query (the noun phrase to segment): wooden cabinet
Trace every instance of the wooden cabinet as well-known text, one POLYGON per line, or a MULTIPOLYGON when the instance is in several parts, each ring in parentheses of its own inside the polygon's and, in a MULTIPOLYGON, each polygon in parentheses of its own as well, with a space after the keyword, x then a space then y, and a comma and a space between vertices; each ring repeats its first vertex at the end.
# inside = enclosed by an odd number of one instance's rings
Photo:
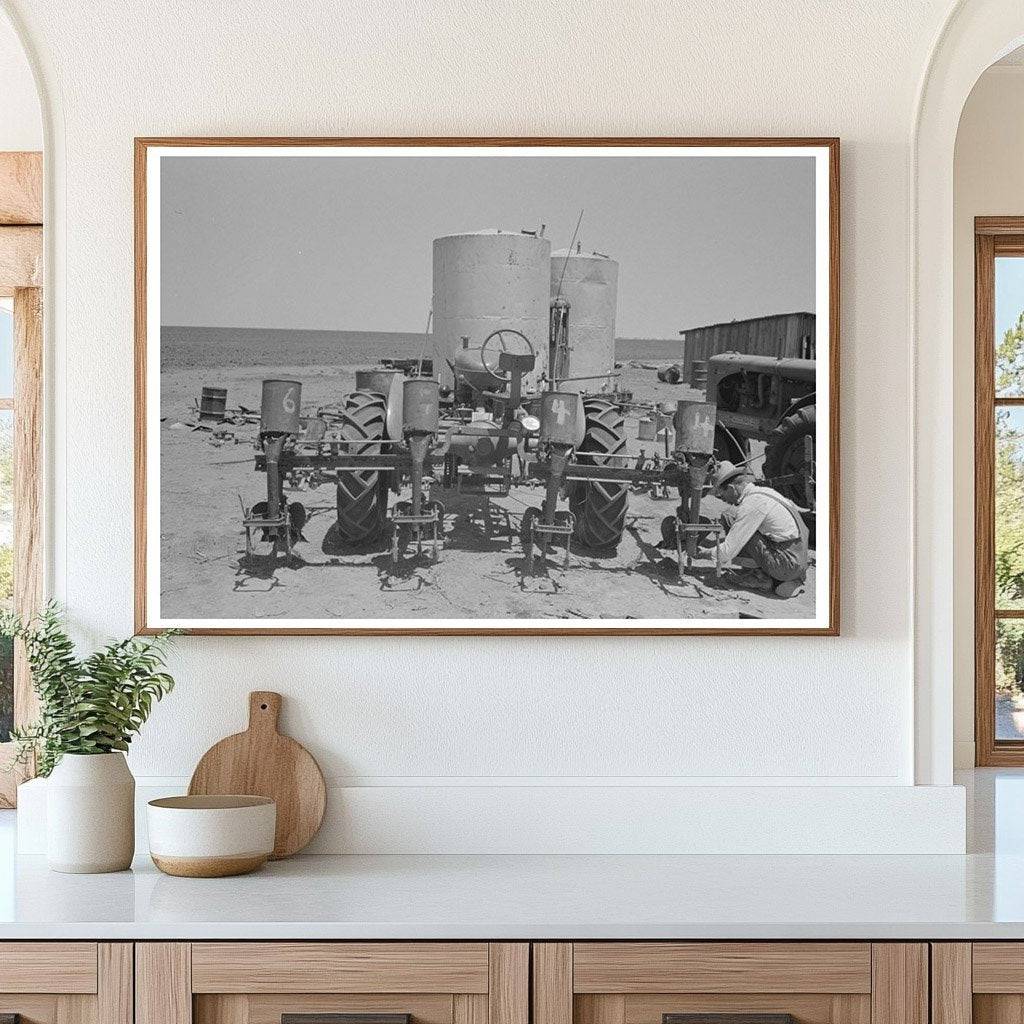
POLYGON ((671 1020, 673 1015, 735 1014, 732 1024, 783 1024, 779 1015, 792 1015, 795 1024, 928 1024, 928 949, 925 943, 645 942, 539 943, 533 946, 533 1024, 697 1024, 696 1018, 671 1020))
POLYGON ((61 942, 0 942, 0 1017, 12 1017, 24 1024, 132 1024, 133 946, 128 943, 61 942))
POLYGON ((932 969, 932 1024, 1016 1024, 1024 1019, 1024 942, 977 942, 973 943, 935 943, 931 945, 932 969))
MULTIPOLYGON (((370 1024, 366 1015, 409 1015, 411 1024, 529 1024, 529 947, 527 943, 443 942, 349 943, 288 942, 211 942, 207 943, 139 943, 136 948, 136 1024, 280 1024, 287 1014, 290 1024, 310 1024, 324 1014, 354 1014, 350 1024, 370 1024)), ((395 1024, 394 1020, 378 1019, 378 1024, 395 1024)))
POLYGON ((157 942, 123 943, 61 942, 0 942, 0 1016, 18 1014, 22 1024, 973 1024, 1019 1024, 1024 1018, 1024 943, 880 943, 858 942, 549 942, 157 942), (686 1015, 731 1015, 710 1022, 686 1015))

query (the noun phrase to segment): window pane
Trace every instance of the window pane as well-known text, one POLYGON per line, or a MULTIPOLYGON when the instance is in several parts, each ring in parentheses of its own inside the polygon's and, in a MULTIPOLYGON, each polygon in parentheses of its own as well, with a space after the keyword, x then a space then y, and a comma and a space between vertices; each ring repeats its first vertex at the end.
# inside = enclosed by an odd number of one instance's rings
MULTIPOLYGON (((13 600, 13 441, 14 413, 9 410, 0 410, 0 606, 9 608, 13 600)), ((13 722, 13 646, 9 640, 0 637, 0 742, 7 741, 13 722)))
POLYGON ((13 374, 14 370, 13 347, 13 317, 12 300, 0 300, 0 397, 13 397, 13 374))
POLYGON ((995 603, 997 609, 1011 609, 1024 608, 1024 407, 996 408, 995 433, 995 603))
POLYGON ((996 620, 996 705, 995 712, 997 740, 1024 740, 1024 624, 1019 620, 996 620))
POLYGON ((997 397, 1024 397, 1024 257, 996 257, 995 264, 995 389, 997 397))

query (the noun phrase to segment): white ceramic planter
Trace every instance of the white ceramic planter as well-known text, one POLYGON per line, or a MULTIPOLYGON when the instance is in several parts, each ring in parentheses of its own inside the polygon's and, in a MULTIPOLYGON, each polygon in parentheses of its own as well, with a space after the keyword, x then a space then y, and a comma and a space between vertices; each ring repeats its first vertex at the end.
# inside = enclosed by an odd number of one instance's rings
POLYGON ((100 873, 124 870, 130 867, 134 853, 134 803, 135 781, 121 752, 91 755, 64 755, 47 780, 47 861, 51 870, 70 873, 100 873))

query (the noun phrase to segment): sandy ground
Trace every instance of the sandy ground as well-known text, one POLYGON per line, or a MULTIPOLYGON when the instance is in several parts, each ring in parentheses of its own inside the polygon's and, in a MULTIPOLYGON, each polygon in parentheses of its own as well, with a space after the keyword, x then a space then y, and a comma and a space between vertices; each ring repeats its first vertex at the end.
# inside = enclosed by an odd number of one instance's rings
MULTIPOLYGON (((789 600, 737 588, 726 578, 716 582, 710 561, 695 565, 695 582, 679 587, 675 560, 656 548, 660 523, 679 499, 657 500, 648 493, 631 493, 626 532, 616 554, 602 557, 574 548, 567 573, 552 565, 542 574, 524 578, 524 554, 517 535, 523 511, 542 502, 540 487, 520 487, 482 507, 480 497, 434 491, 447 508, 444 553, 438 565, 412 557, 395 568, 383 547, 333 558, 322 551, 322 541, 334 517, 334 487, 330 484, 294 495, 311 513, 293 564, 263 556, 245 560, 241 510, 264 496, 265 478, 253 470, 253 427, 237 427, 235 438, 222 441, 188 427, 202 385, 228 387, 228 406, 258 408, 261 379, 270 376, 302 380, 304 409, 335 400, 353 389, 355 366, 284 366, 165 371, 162 381, 161 472, 161 616, 169 618, 430 618, 634 618, 638 619, 805 618, 814 616, 814 566, 803 590, 789 600)), ((640 399, 659 401, 699 396, 683 387, 658 383, 654 371, 626 365, 621 383, 640 399)), ((628 420, 632 451, 639 451, 636 416, 628 420)), ((709 497, 702 511, 712 515, 722 506, 709 497)))

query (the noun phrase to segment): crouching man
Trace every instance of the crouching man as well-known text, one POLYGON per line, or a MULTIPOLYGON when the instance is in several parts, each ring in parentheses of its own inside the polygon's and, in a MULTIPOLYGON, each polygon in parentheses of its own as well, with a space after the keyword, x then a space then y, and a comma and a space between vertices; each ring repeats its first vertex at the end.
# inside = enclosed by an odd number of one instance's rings
POLYGON ((783 598, 792 597, 805 581, 808 564, 808 530, 797 507, 780 493, 768 487, 755 485, 753 477, 748 470, 723 460, 715 473, 713 494, 731 506, 722 512, 721 520, 727 531, 721 550, 723 564, 753 564, 752 570, 742 582, 752 589, 771 591, 783 598))

